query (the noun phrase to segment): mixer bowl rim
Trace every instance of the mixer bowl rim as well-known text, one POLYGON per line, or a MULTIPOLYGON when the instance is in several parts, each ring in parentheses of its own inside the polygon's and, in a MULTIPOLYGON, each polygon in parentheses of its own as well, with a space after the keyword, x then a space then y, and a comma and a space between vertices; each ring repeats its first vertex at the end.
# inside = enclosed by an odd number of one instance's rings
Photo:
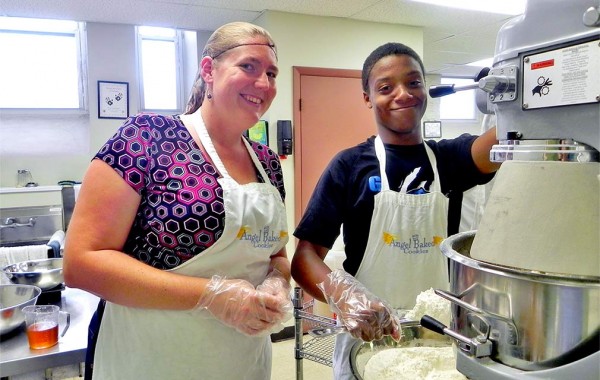
POLYGON ((455 250, 453 247, 456 242, 474 238, 477 230, 472 230, 455 234, 443 240, 440 246, 441 251, 447 258, 472 268, 496 274, 501 276, 531 281, 581 287, 600 288, 600 276, 590 276, 576 275, 529 270, 481 261, 464 255, 455 250))

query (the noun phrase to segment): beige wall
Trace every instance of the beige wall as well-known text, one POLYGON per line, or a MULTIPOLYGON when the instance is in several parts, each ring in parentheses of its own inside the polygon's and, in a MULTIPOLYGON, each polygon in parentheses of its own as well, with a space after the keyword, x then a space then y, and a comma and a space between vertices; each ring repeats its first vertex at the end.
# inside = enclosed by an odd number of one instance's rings
MULTIPOLYGON (((15 185, 17 169, 29 169, 39 185, 54 185, 61 180, 81 180, 90 160, 106 139, 110 137, 122 121, 97 118, 97 80, 105 80, 129 82, 130 98, 130 114, 137 114, 139 101, 135 59, 135 34, 133 25, 87 23, 89 112, 75 115, 56 114, 46 115, 0 114, 0 187, 11 187, 15 185)), ((264 118, 269 121, 271 146, 276 150, 276 120, 293 119, 292 96, 292 66, 300 66, 351 69, 360 70, 364 59, 376 47, 386 42, 397 41, 407 44, 419 53, 423 52, 423 37, 421 28, 390 24, 354 21, 338 18, 301 15, 269 11, 261 15, 255 22, 271 32, 278 46, 280 73, 277 80, 278 94, 270 109, 264 118)), ((291 232, 294 228, 293 211, 294 200, 293 171, 294 155, 290 155, 283 163, 287 194, 288 222, 291 232)), ((454 130, 444 129, 444 137, 453 137, 461 132, 478 133, 478 126, 461 125, 454 130)), ((429 111, 424 119, 431 120, 439 119, 436 100, 430 100, 429 111)), ((200 52, 210 33, 200 32, 197 43, 200 52)), ((186 85, 190 85, 193 80, 189 72, 186 85)), ((294 245, 292 240, 287 247, 291 254, 294 245)), ((436 81, 438 77, 430 76, 427 81, 436 81)), ((1 208, 13 205, 0 204, 1 208)))

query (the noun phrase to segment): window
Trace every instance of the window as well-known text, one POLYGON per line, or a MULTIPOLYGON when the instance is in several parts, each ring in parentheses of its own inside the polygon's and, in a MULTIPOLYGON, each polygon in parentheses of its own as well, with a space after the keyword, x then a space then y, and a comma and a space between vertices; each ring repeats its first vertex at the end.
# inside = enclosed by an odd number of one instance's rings
MULTIPOLYGON (((475 109, 476 105, 475 96, 475 90, 467 90, 463 91, 459 91, 453 94, 444 96, 440 98, 440 118, 443 120, 472 120, 476 119, 476 114, 475 109)), ((473 79, 469 79, 448 77, 441 77, 441 84, 446 84, 465 85, 474 83, 473 79)))
POLYGON ((84 57, 85 57, 85 45, 82 36, 85 24, 71 21, 19 18, 13 17, 0 17, 0 50, 2 54, 0 61, 0 108, 25 109, 86 109, 85 94, 86 89, 84 57))
POLYGON ((183 99, 182 81, 183 41, 183 32, 174 29, 139 26, 137 30, 139 74, 141 109, 146 111, 151 110, 159 110, 182 111, 183 99))

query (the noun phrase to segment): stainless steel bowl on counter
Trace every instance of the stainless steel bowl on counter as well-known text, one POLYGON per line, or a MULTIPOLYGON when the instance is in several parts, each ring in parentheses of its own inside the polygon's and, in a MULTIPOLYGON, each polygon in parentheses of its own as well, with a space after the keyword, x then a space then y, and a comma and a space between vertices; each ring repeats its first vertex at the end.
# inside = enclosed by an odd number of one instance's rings
POLYGON ((0 335, 8 333, 21 326, 25 319, 22 309, 26 306, 35 304, 41 292, 41 288, 30 285, 22 285, 4 284, 0 286, 0 335))
POLYGON ((11 282, 15 284, 28 285, 33 285, 45 290, 52 289, 60 285, 64 282, 63 269, 63 263, 62 258, 52 258, 46 259, 25 261, 6 266, 2 269, 11 282))
MULTIPOLYGON (((418 321, 406 321, 401 323, 402 331, 402 336, 399 342, 394 341, 391 337, 387 336, 380 340, 369 342, 364 342, 360 341, 354 344, 351 351, 350 361, 353 374, 360 380, 364 380, 365 370, 367 364, 372 357, 381 351, 406 347, 447 347, 452 346, 453 340, 446 336, 435 333, 421 326, 418 321)), ((455 360, 454 359, 450 365, 455 366, 455 360)))

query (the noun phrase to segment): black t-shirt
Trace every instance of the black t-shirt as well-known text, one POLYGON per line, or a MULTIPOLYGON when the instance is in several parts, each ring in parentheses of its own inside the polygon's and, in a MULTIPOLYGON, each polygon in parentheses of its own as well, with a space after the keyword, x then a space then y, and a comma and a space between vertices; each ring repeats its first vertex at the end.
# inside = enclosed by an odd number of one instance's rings
MULTIPOLYGON (((374 197, 380 190, 380 174, 379 163, 375 155, 374 136, 363 143, 340 152, 332 160, 321 176, 302 218, 294 233, 295 237, 326 247, 331 248, 340 231, 340 225, 344 225, 344 243, 347 258, 344 263, 344 268, 348 273, 355 275, 361 263, 368 238, 374 204, 374 197)), ((478 184, 484 184, 493 178, 493 174, 480 174, 471 157, 471 145, 477 136, 464 134, 455 139, 426 142, 435 154, 443 193, 450 198, 448 235, 458 232, 460 209, 463 192, 478 184)), ((399 191, 401 188, 408 193, 417 194, 428 191, 433 180, 433 172, 424 145, 402 146, 385 144, 386 156, 386 172, 391 190, 399 191)))

